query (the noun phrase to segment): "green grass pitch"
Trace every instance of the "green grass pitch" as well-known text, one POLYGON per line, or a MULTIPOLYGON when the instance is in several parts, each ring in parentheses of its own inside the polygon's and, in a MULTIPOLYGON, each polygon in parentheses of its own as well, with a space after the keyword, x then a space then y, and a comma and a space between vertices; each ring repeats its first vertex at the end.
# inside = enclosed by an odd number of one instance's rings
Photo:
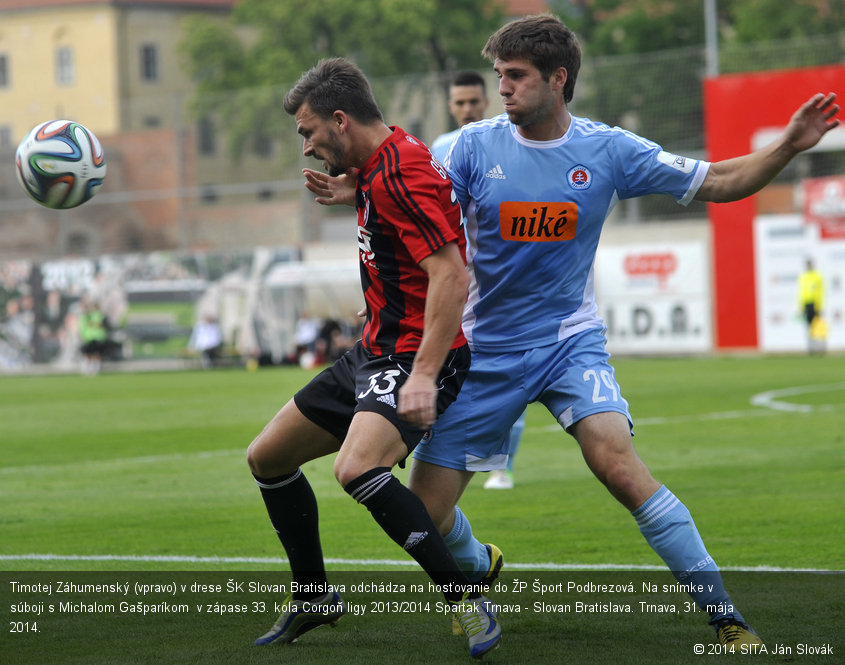
MULTIPOLYGON (((369 610, 308 634, 292 647, 255 649, 250 643, 275 620, 272 604, 283 595, 247 591, 247 584, 285 584, 288 580, 280 548, 245 463, 245 448, 269 418, 313 373, 297 369, 234 370, 0 378, 0 664, 95 663, 468 663, 465 641, 450 635, 450 618, 433 610, 441 597, 425 587, 426 578, 334 481, 329 458, 304 467, 319 500, 323 545, 333 582, 347 585, 347 599, 369 610), (98 591, 64 595, 17 591, 13 583, 54 584, 61 580, 95 584, 126 582, 134 587, 124 600, 152 604, 189 602, 190 613, 144 615, 120 610, 118 596, 98 591), (355 592, 362 581, 405 584, 407 593, 355 592), (58 601, 116 606, 85 613, 58 601), (160 585, 146 597, 136 595, 134 584, 160 585), (180 592, 194 584, 208 584, 213 591, 180 592), (178 592, 169 597, 158 589, 173 582, 178 592), (382 601, 409 601, 390 610, 382 601)), ((822 357, 731 356, 675 359, 616 358, 617 375, 634 416, 637 450, 654 474, 688 505, 711 554, 723 569, 732 598, 764 639, 767 652, 754 658, 764 663, 834 663, 845 657, 845 355, 822 357), (812 655, 827 646, 835 653, 812 655)), ((647 594, 646 585, 674 582, 639 533, 632 518, 589 473, 575 444, 540 405, 530 407, 512 492, 484 491, 481 477, 472 482, 461 504, 478 536, 501 547, 507 560, 498 599, 523 609, 503 616, 503 646, 484 659, 490 663, 701 663, 721 659, 703 615, 684 610, 685 594, 647 594), (531 591, 535 579, 546 585, 620 584, 621 594, 531 591), (631 605, 635 611, 575 611, 574 603, 631 605), (565 612, 535 611, 535 602, 571 607, 565 612), (640 611, 645 602, 676 607, 674 612, 640 611)))

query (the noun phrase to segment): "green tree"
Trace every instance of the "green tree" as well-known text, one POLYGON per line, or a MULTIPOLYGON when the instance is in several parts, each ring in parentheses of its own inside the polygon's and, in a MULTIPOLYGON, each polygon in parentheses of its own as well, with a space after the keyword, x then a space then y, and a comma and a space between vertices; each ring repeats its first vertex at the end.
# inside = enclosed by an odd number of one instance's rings
MULTIPOLYGON (((609 123, 619 123, 658 141, 671 141, 675 149, 695 148, 702 140, 686 132, 693 145, 678 141, 688 127, 701 125, 701 76, 703 72, 704 20, 704 0, 552 0, 550 5, 578 34, 585 52, 585 65, 589 77, 576 97, 586 111, 609 123), (667 117, 661 110, 668 99, 673 100, 674 115, 667 117), (668 53, 676 54, 676 66, 661 56, 668 53), (693 63, 692 68, 684 69, 682 63, 693 63)), ((721 69, 731 72, 814 65, 842 61, 841 44, 832 38, 822 39, 818 36, 845 31, 845 0, 717 0, 721 69)))
POLYGON ((845 30, 845 0, 791 0, 787 3, 780 0, 732 0, 728 5, 724 18, 726 23, 723 37, 743 43, 750 43, 759 41, 827 34, 845 30))
POLYGON ((590 55, 618 55, 680 48, 703 43, 704 37, 703 14, 703 0, 629 0, 623 3, 616 0, 582 0, 578 1, 552 0, 550 4, 573 28, 584 42, 589 45, 590 55))
POLYGON ((722 17, 720 35, 720 68, 723 73, 789 68, 840 63, 845 55, 843 48, 845 36, 845 0, 797 0, 783 4, 775 0, 733 0, 722 17))
MULTIPOLYGON (((555 0, 549 0, 549 6, 577 31, 592 57, 639 53, 704 46, 704 14, 705 0, 555 0)), ((845 28, 845 0, 716 0, 720 37, 723 43, 747 43, 842 32, 845 28)))
POLYGON ((457 69, 483 66, 480 50, 488 37, 502 22, 501 0, 369 0, 363 3, 345 0, 244 0, 235 6, 230 21, 223 23, 199 15, 186 23, 182 51, 198 86, 194 107, 198 114, 207 114, 209 109, 220 115, 230 130, 232 154, 238 154, 246 139, 260 129, 264 134, 273 133, 284 120, 278 111, 284 91, 307 69, 324 57, 343 56, 351 58, 371 77, 430 72, 448 73, 457 69))

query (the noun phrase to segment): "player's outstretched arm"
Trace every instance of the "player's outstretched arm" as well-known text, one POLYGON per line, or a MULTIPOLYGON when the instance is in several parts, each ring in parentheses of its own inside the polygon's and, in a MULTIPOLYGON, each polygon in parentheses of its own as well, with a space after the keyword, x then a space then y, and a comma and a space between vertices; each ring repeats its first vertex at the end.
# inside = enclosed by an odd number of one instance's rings
POLYGON ((836 116, 839 110, 835 93, 824 94, 818 93, 797 109, 781 136, 768 146, 747 155, 713 163, 695 198, 702 201, 721 202, 735 201, 754 194, 767 184, 799 153, 815 146, 825 134, 839 125, 840 121, 836 116))
POLYGON ((304 168, 303 173, 306 179, 305 187, 316 195, 315 201, 322 205, 355 205, 356 169, 349 169, 345 174, 335 177, 323 172, 308 168, 304 168))

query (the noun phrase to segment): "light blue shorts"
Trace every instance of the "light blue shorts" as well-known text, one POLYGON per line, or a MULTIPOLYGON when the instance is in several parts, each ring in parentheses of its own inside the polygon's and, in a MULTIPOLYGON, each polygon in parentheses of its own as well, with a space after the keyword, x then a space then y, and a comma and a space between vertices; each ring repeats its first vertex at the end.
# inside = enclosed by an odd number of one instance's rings
POLYGON ((543 403, 564 429, 592 414, 612 411, 622 413, 632 423, 627 401, 623 398, 607 351, 604 331, 598 328, 581 332, 557 344, 526 351, 507 353, 473 351, 469 373, 457 398, 439 418, 430 432, 418 445, 414 453, 416 459, 440 466, 469 471, 488 471, 506 468, 509 444, 509 431, 528 403, 537 402, 543 403))

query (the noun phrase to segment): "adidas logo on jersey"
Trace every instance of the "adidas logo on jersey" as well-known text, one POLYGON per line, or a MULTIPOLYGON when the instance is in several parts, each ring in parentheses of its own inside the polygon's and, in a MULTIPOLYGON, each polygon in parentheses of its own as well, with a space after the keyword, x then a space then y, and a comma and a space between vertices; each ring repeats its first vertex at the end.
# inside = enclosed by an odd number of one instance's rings
POLYGON ((396 405, 395 399, 392 393, 388 393, 379 397, 375 400, 382 402, 395 409, 396 405))
POLYGON ((501 166, 498 163, 494 168, 490 169, 485 175, 486 178, 496 179, 503 180, 507 178, 503 171, 501 166))
POLYGON ((410 533, 406 541, 403 546, 403 550, 408 550, 413 547, 417 545, 421 542, 427 537, 428 533, 427 531, 423 532, 414 532, 410 533))

